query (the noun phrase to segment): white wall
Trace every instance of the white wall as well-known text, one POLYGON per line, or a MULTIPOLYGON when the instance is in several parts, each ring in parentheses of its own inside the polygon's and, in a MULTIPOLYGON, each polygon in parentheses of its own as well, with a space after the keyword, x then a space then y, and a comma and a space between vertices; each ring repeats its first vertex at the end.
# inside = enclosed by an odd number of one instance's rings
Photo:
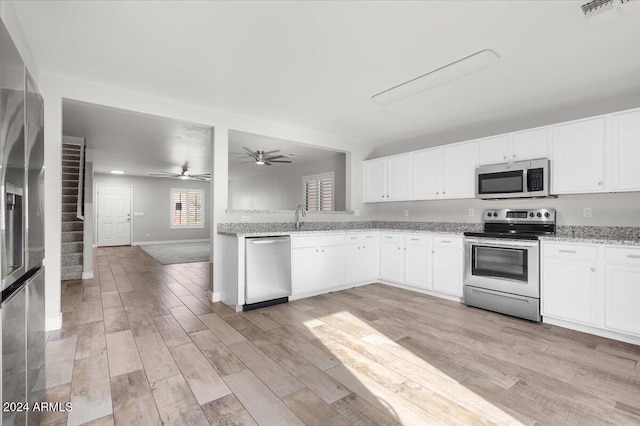
POLYGON ((143 212, 144 216, 132 216, 132 246, 144 243, 181 240, 208 240, 210 236, 210 207, 211 209, 209 182, 193 181, 184 181, 172 179, 120 175, 102 174, 96 173, 94 179, 94 195, 98 184, 132 185, 133 189, 133 201, 132 212, 143 212), (181 229, 170 229, 171 210, 170 193, 171 188, 202 189, 205 194, 205 228, 181 229))
POLYGON ((474 199, 458 200, 441 200, 381 203, 376 203, 376 219, 386 221, 412 221, 445 222, 480 223, 482 219, 481 215, 483 210, 489 208, 553 208, 557 210, 557 225, 604 226, 640 226, 640 193, 636 192, 629 193, 601 194, 564 195, 557 198, 499 200, 478 200, 474 199), (583 218, 583 210, 586 206, 592 209, 592 218, 583 218), (469 217, 469 208, 474 208, 475 216, 469 217), (409 210, 409 217, 404 216, 404 210, 409 210))
POLYGON ((83 277, 88 278, 93 277, 94 273, 93 254, 94 234, 95 224, 94 220, 95 214, 94 210, 93 189, 94 175, 93 166, 93 162, 86 160, 85 165, 84 212, 83 243, 83 277))
POLYGON ((334 172, 334 211, 346 211, 345 194, 346 185, 345 174, 345 155, 341 153, 330 158, 311 163, 295 164, 287 164, 271 166, 267 173, 229 181, 229 209, 268 210, 295 210, 298 205, 303 203, 303 192, 302 177, 329 172, 334 172))

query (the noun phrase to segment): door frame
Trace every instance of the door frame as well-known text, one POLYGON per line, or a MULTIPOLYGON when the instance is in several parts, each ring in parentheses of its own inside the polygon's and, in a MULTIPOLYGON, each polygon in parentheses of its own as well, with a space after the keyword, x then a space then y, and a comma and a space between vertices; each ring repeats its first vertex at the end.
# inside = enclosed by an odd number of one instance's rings
MULTIPOLYGON (((129 246, 133 246, 133 192, 133 185, 125 184, 96 183, 95 186, 94 198, 95 202, 94 217, 94 235, 95 239, 94 243, 96 248, 100 247, 98 243, 99 241, 99 237, 98 233, 99 229, 99 219, 100 203, 98 195, 100 187, 111 186, 128 187, 130 190, 130 241, 129 246)), ((108 246, 102 246, 105 247, 110 247, 108 246)))

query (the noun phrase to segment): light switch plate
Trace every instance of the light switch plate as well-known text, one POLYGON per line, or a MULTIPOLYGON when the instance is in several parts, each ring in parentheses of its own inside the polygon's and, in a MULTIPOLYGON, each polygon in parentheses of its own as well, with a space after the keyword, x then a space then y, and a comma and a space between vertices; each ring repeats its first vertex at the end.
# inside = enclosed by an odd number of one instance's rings
POLYGON ((469 210, 469 216, 472 217, 474 216, 474 210, 475 209, 471 208, 469 210))
POLYGON ((583 211, 583 217, 586 218, 591 218, 592 216, 592 209, 590 208, 584 208, 583 211))
POLYGON ((244 222, 249 222, 250 220, 250 216, 242 216, 241 219, 244 222))

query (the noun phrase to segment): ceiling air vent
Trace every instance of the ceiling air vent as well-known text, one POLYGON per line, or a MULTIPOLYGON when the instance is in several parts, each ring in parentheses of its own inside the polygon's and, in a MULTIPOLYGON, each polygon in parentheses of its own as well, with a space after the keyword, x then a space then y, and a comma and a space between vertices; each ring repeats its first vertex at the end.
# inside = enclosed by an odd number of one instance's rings
POLYGON ((582 5, 581 9, 586 19, 590 22, 601 22, 615 17, 620 14, 626 13, 631 10, 640 8, 640 0, 594 0, 582 5))

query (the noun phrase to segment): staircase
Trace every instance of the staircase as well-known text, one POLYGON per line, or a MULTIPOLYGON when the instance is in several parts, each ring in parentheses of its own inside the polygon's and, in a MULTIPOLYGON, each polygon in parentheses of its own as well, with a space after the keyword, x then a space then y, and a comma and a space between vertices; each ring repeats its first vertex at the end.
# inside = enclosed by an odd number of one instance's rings
POLYGON ((78 192, 81 176, 81 146, 74 144, 67 144, 63 143, 62 150, 62 256, 61 280, 81 279, 83 268, 83 233, 84 223, 82 219, 78 218, 77 208, 78 196, 78 192))

